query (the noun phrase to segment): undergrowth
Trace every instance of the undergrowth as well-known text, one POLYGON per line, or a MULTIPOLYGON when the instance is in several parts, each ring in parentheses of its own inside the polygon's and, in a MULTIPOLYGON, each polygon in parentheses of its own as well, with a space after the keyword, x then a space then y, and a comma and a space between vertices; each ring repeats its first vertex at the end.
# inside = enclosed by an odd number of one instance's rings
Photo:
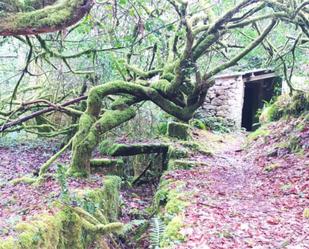
POLYGON ((266 105, 264 109, 262 110, 260 118, 260 122, 264 123, 281 120, 281 118, 298 117, 305 114, 309 112, 309 93, 303 92, 298 92, 292 96, 286 95, 282 95, 278 97, 276 101, 275 100, 273 104, 270 104, 266 105))
POLYGON ((232 131, 233 131, 233 126, 234 126, 233 122, 229 122, 224 119, 220 117, 210 116, 205 114, 201 112, 196 112, 198 113, 195 113, 194 117, 190 122, 191 125, 199 129, 209 130, 214 132, 223 133, 228 133, 232 131))

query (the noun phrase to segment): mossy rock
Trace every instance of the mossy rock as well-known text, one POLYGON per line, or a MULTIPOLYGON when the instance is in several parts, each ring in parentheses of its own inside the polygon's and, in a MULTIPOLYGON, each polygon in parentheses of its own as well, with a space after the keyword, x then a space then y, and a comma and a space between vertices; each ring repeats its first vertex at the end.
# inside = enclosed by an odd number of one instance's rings
POLYGON ((124 174, 124 161, 120 159, 112 159, 105 158, 101 159, 93 159, 90 161, 91 169, 91 173, 102 172, 106 174, 107 175, 114 175, 122 177, 124 174))
POLYGON ((189 126, 186 124, 175 122, 171 122, 169 123, 168 124, 167 131, 167 135, 170 137, 177 138, 182 140, 186 140, 189 138, 189 134, 188 129, 189 131, 189 126))
POLYGON ((168 151, 168 155, 169 159, 174 159, 185 158, 189 156, 189 152, 188 150, 184 148, 180 148, 172 146, 170 146, 168 151))
POLYGON ((165 212, 172 216, 176 215, 188 205, 187 201, 185 201, 185 193, 183 193, 182 189, 185 184, 181 181, 174 181, 163 179, 160 183, 159 187, 155 194, 154 198, 154 202, 153 205, 156 210, 160 210, 160 206, 164 206, 165 212))
POLYGON ((22 222, 16 225, 15 229, 17 233, 17 237, 13 238, 11 237, 3 241, 0 241, 0 249, 59 249, 74 248, 81 249, 85 248, 82 241, 82 232, 81 225, 78 219, 78 216, 67 210, 59 211, 56 215, 43 214, 35 216, 31 221, 26 222, 22 222))
POLYGON ((169 164, 168 165, 168 169, 171 170, 186 170, 197 167, 202 166, 206 166, 208 165, 202 162, 190 160, 170 160, 169 164))
POLYGON ((203 144, 197 142, 191 141, 181 141, 181 145, 188 149, 192 152, 196 152, 202 154, 202 155, 211 156, 213 155, 213 153, 208 147, 203 144))
POLYGON ((143 154, 163 153, 164 154, 168 152, 169 145, 168 144, 160 143, 155 143, 151 144, 147 143, 125 144, 112 143, 107 140, 105 140, 100 143, 99 148, 101 154, 111 156, 131 156, 143 154))

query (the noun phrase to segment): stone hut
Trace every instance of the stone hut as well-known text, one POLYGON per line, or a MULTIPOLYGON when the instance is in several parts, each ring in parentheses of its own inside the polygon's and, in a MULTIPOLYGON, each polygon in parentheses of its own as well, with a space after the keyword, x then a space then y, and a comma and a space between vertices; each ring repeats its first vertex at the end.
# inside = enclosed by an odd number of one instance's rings
POLYGON ((265 101, 269 102, 277 90, 281 91, 281 80, 272 70, 266 69, 259 69, 250 71, 230 74, 220 75, 215 78, 215 83, 213 87, 209 89, 205 102, 202 108, 207 115, 221 117, 234 126, 239 129, 242 127, 249 131, 255 130, 258 119, 256 116, 258 109, 263 107, 265 101))

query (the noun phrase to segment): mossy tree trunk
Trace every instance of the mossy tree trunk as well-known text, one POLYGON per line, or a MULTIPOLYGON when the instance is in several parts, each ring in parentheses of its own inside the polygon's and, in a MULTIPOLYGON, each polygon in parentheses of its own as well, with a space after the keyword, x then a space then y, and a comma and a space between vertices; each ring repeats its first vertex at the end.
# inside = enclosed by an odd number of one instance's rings
POLYGON ((129 107, 123 110, 111 110, 107 111, 96 121, 92 123, 93 118, 89 117, 87 118, 88 114, 84 114, 79 125, 81 131, 76 135, 73 141, 73 147, 72 164, 70 169, 71 173, 76 174, 82 176, 87 176, 90 172, 90 162, 93 150, 97 146, 101 139, 100 139, 104 133, 110 130, 131 119, 135 116, 135 110, 129 107), (88 123, 84 121, 87 119, 88 123))

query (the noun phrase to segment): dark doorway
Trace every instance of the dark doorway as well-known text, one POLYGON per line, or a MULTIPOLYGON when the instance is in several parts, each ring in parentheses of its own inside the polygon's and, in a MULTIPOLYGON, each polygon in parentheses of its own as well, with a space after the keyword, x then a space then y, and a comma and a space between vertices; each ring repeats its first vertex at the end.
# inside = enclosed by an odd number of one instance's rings
POLYGON ((253 131, 258 128, 258 124, 259 120, 257 116, 257 113, 260 108, 262 108, 265 102, 269 102, 274 95, 274 86, 275 78, 266 79, 255 81, 250 81, 245 83, 244 100, 242 115, 242 126, 248 131, 253 131))

